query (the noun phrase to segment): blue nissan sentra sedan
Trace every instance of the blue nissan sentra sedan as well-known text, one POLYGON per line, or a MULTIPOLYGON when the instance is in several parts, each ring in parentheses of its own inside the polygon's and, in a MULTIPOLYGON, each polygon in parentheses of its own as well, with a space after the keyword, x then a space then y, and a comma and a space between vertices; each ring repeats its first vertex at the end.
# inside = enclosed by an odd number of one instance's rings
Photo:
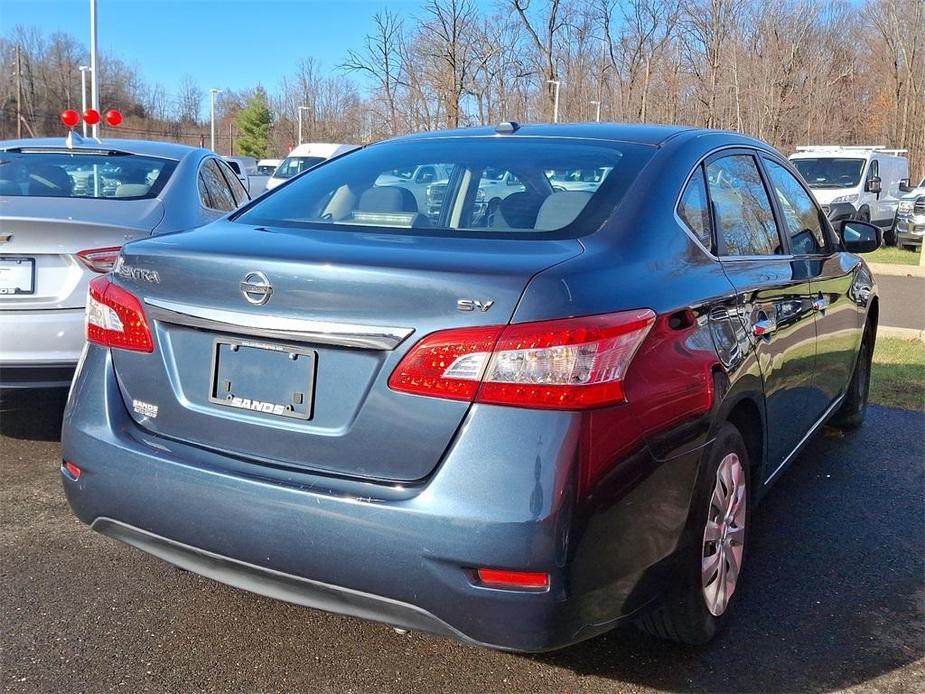
POLYGON ((853 429, 863 422, 878 315, 876 283, 858 254, 880 246, 879 230, 859 220, 832 227, 793 166, 769 145, 737 134, 676 127, 601 124, 521 126, 506 122, 498 127, 430 133, 380 143, 319 165, 212 225, 125 244, 113 272, 90 282, 85 349, 64 418, 62 477, 76 515, 93 529, 205 576, 282 600, 505 649, 537 651, 563 647, 632 620, 651 633, 686 643, 707 642, 730 615, 747 552, 750 513, 822 423, 853 429))

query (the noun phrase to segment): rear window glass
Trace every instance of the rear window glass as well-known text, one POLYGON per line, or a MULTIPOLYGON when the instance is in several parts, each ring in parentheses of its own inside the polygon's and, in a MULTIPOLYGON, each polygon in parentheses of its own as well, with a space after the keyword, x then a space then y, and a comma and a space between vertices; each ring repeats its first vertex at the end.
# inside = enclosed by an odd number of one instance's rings
POLYGON ((410 230, 439 234, 555 233, 576 234, 592 232, 605 220, 655 150, 646 145, 551 138, 472 138, 437 139, 376 145, 332 161, 268 195, 237 217, 237 221, 254 225, 330 227, 346 231, 372 227, 392 231, 410 230))
POLYGON ((176 162, 172 160, 128 154, 65 152, 0 152, 0 195, 12 196, 126 199, 141 199, 155 197, 161 190, 175 169, 176 162))
POLYGON ((275 171, 274 177, 286 179, 290 178, 305 170, 325 161, 324 157, 299 156, 295 157, 287 157, 279 166, 275 171))

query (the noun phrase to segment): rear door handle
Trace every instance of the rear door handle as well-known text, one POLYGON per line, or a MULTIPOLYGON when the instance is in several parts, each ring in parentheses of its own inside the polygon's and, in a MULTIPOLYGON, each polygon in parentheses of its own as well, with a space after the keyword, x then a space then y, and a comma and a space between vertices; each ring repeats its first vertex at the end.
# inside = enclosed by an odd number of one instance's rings
POLYGON ((765 337, 777 330, 777 322, 773 319, 765 317, 765 318, 754 322, 752 328, 753 334, 758 337, 765 337))

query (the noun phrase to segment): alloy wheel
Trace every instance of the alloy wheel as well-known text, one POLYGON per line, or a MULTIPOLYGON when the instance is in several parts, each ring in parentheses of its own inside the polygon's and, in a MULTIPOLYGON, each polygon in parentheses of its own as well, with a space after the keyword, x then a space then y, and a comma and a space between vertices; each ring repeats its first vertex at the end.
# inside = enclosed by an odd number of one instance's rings
POLYGON ((730 452, 721 461, 717 469, 714 488, 711 497, 703 539, 701 571, 703 593, 706 605, 711 614, 718 617, 724 613, 735 590, 741 568, 744 549, 747 495, 745 472, 739 457, 735 452, 730 452))

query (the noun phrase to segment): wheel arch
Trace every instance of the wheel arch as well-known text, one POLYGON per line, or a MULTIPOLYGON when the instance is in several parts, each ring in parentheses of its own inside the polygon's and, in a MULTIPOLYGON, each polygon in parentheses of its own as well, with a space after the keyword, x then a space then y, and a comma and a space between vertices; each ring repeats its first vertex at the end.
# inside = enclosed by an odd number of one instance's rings
POLYGON ((742 436, 748 453, 753 489, 760 489, 761 484, 756 482, 762 479, 762 471, 764 467, 765 449, 765 427, 762 412, 757 403, 750 397, 743 397, 734 404, 724 419, 737 428, 742 436))

